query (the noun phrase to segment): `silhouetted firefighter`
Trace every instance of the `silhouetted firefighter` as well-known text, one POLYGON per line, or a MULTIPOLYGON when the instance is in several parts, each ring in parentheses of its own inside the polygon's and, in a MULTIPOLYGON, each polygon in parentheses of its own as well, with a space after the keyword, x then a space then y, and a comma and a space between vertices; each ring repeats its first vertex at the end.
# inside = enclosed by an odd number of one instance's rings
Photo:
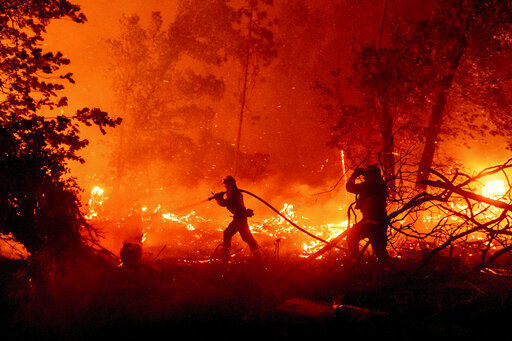
POLYGON ((238 232, 241 236, 242 240, 248 244, 255 257, 259 259, 261 255, 259 247, 250 230, 248 225, 247 218, 253 216, 253 211, 245 207, 242 194, 236 185, 236 180, 231 176, 227 176, 223 181, 226 188, 226 192, 217 193, 211 199, 215 199, 220 206, 225 207, 233 214, 233 220, 224 231, 223 236, 223 242, 221 251, 224 261, 228 259, 230 253, 231 241, 232 237, 238 232), (226 198, 223 197, 225 193, 226 198))
POLYGON ((346 187, 347 191, 356 194, 356 204, 355 208, 361 210, 363 216, 361 221, 354 225, 348 233, 347 239, 350 255, 353 259, 358 257, 359 251, 359 241, 364 238, 368 237, 374 253, 381 262, 387 261, 388 256, 386 248, 387 242, 387 223, 386 200, 386 185, 381 175, 379 167, 375 165, 370 165, 365 169, 361 168, 357 168, 353 173, 347 182, 346 187), (364 179, 360 184, 355 182, 357 178, 362 175, 364 179))

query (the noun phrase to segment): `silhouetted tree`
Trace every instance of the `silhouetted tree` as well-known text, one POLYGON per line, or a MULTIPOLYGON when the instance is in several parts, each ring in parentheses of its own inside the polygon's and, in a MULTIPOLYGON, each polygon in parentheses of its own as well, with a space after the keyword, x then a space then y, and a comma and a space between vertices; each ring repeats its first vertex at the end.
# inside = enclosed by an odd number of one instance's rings
POLYGON ((214 111, 207 105, 201 106, 195 105, 195 100, 207 98, 219 98, 224 90, 223 82, 210 73, 205 75, 196 72, 193 68, 179 68, 178 64, 187 52, 191 55, 199 54, 200 61, 208 64, 219 65, 222 57, 213 55, 210 50, 200 47, 201 43, 190 37, 186 27, 171 27, 167 30, 163 29, 160 13, 153 13, 149 28, 140 27, 139 17, 135 15, 121 18, 122 34, 117 40, 108 41, 113 58, 112 69, 114 75, 113 84, 117 100, 125 118, 126 125, 122 128, 121 135, 120 148, 117 153, 117 173, 118 181, 127 171, 134 170, 138 173, 141 169, 145 171, 150 161, 165 159, 182 163, 185 156, 193 152, 195 144, 190 134, 191 129, 200 127, 207 133, 211 128, 214 111), (205 55, 200 55, 203 50, 205 55))
POLYGON ((243 68, 242 73, 240 101, 240 110, 236 143, 235 167, 235 172, 238 172, 238 168, 242 130, 245 108, 247 104, 247 91, 249 83, 249 75, 251 71, 254 75, 258 72, 261 62, 267 65, 275 54, 275 50, 272 31, 268 28, 272 25, 272 21, 268 22, 268 15, 265 9, 265 5, 271 5, 273 0, 249 0, 240 8, 236 12, 238 30, 243 36, 245 33, 245 38, 242 42, 243 52, 237 56, 243 68), (244 20, 246 23, 244 28, 244 20))
POLYGON ((384 48, 378 48, 373 45, 366 45, 357 49, 349 77, 340 69, 331 72, 332 80, 330 84, 317 84, 316 88, 329 100, 321 106, 334 122, 330 145, 344 150, 353 167, 363 164, 374 163, 381 164, 392 195, 395 190, 395 180, 398 160, 404 155, 410 153, 411 147, 417 142, 419 115, 417 108, 419 104, 416 90, 412 85, 413 81, 417 74, 414 69, 408 70, 401 67, 402 61, 399 57, 402 51, 400 46, 392 46, 384 48), (357 93, 358 102, 347 102, 345 94, 346 84, 357 93))
POLYGON ((65 0, 8 0, 0 2, 0 87, 1 91, 0 106, 0 232, 12 235, 33 254, 45 249, 55 256, 67 250, 76 251, 82 244, 84 232, 93 233, 81 215, 77 196, 78 186, 68 174, 67 162, 72 161, 84 162, 77 152, 89 143, 79 135, 79 124, 96 125, 105 134, 105 127, 113 127, 120 123, 120 119, 113 119, 99 109, 82 108, 72 115, 64 115, 64 108, 67 104, 67 98, 58 94, 64 87, 63 82, 74 82, 71 73, 59 73, 60 66, 70 63, 60 52, 43 51, 42 42, 46 27, 54 19, 69 18, 79 24, 86 20, 79 7, 65 0))
MULTIPOLYGON (((160 162, 165 165, 166 178, 183 183, 195 183, 199 178, 219 177, 232 167, 233 148, 230 143, 215 136, 213 123, 215 102, 223 98, 226 87, 221 75, 223 64, 233 60, 242 62, 249 44, 244 37, 242 27, 247 14, 244 7, 237 11, 227 1, 214 0, 210 1, 180 1, 176 16, 165 30, 160 13, 153 13, 148 27, 141 26, 137 15, 121 18, 122 33, 118 38, 108 42, 112 57, 113 86, 116 93, 116 99, 126 119, 126 124, 121 132, 120 147, 116 156, 117 179, 121 183, 121 178, 136 175, 140 172, 148 176, 148 168, 160 162), (179 167, 168 167, 171 162, 179 167)), ((255 170, 265 169, 268 156, 241 153, 242 177, 256 178, 264 173, 255 174, 255 170), (251 162, 257 162, 257 167, 252 167, 251 162)), ((268 42, 272 34, 255 24, 251 52, 257 58, 265 63, 267 59, 259 55, 270 56, 268 42)), ((258 11, 254 21, 263 20, 264 14, 258 11)), ((140 181, 151 187, 147 178, 140 181)))
POLYGON ((401 40, 401 45, 407 45, 403 68, 412 68, 406 61, 412 57, 420 61, 415 67, 428 71, 423 78, 419 78, 414 84, 419 89, 428 103, 429 119, 424 135, 425 144, 419 161, 417 187, 424 188, 423 182, 428 178, 441 133, 461 136, 461 130, 469 135, 506 134, 505 130, 492 130, 486 120, 490 118, 493 123, 504 128, 508 126, 507 120, 501 120, 502 114, 510 112, 510 93, 505 87, 510 81, 510 74, 503 67, 503 60, 511 56, 512 8, 509 2, 491 0, 443 1, 436 1, 431 18, 405 27, 402 33, 396 36, 394 40, 401 40))
MULTIPOLYGON (((510 110, 510 74, 504 66, 511 55, 510 32, 512 32, 510 3, 490 1, 437 1, 432 17, 417 21, 399 18, 393 23, 393 33, 390 41, 381 48, 371 45, 358 47, 352 71, 347 82, 341 72, 333 72, 333 84, 319 88, 336 100, 325 108, 338 120, 333 129, 333 144, 343 144, 347 150, 371 145, 373 150, 382 151, 382 162, 389 178, 392 173, 397 155, 421 141, 425 141, 423 151, 416 147, 410 152, 418 161, 419 167, 417 183, 421 189, 431 167, 441 135, 459 137, 462 142, 479 136, 506 135, 510 122, 507 114, 510 110), (343 81, 359 91, 362 104, 345 103, 342 91, 343 81), (354 134, 366 143, 359 144, 349 141, 354 134)), ((360 154, 364 157, 372 154, 362 147, 360 154)))

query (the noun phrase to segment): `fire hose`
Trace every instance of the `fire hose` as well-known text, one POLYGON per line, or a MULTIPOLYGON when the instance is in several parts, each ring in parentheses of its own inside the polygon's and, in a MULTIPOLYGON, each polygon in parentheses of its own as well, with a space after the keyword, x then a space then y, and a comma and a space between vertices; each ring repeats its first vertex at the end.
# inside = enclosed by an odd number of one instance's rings
POLYGON ((288 218, 278 210, 269 203, 263 199, 256 195, 246 190, 240 189, 240 193, 241 192, 245 193, 255 198, 264 204, 280 216, 297 229, 302 232, 313 238, 326 244, 329 242, 315 235, 301 227, 288 218))

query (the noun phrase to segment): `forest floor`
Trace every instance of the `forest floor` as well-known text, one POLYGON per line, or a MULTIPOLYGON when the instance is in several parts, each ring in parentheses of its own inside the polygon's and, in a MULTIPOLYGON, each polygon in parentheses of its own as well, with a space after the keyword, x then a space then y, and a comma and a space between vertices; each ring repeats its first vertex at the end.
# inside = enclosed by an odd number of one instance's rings
POLYGON ((202 263, 163 259, 131 269, 118 268, 96 259, 62 266, 61 270, 47 275, 47 280, 36 286, 27 274, 29 268, 24 261, 0 260, 0 328, 7 339, 53 338, 72 339, 114 338, 129 339, 151 338, 222 339, 286 339, 339 340, 345 338, 419 340, 437 338, 456 340, 478 339, 508 335, 510 322, 502 323, 512 317, 512 272, 503 267, 477 272, 467 272, 450 264, 441 262, 416 272, 414 264, 399 262, 390 267, 381 267, 371 259, 348 265, 341 259, 330 257, 309 263, 299 257, 283 257, 258 263, 248 259, 228 264, 214 262, 202 263))

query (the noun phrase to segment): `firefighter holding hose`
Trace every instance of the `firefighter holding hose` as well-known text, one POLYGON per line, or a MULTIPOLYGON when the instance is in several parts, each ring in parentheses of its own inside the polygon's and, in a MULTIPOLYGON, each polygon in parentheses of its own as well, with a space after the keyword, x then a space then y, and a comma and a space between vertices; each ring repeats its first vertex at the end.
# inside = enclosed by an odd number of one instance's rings
POLYGON ((223 181, 227 192, 218 193, 209 199, 215 199, 220 206, 225 207, 233 214, 233 220, 223 232, 223 243, 221 247, 222 256, 224 260, 228 259, 230 254, 231 240, 236 233, 240 233, 242 240, 248 244, 255 258, 260 260, 261 256, 261 252, 257 243, 252 234, 248 225, 247 218, 253 216, 253 211, 245 207, 242 194, 238 188, 235 179, 231 176, 227 176, 223 181))
POLYGON ((387 241, 386 184, 382 177, 379 167, 375 165, 370 165, 365 169, 361 168, 357 168, 346 183, 346 188, 348 192, 356 194, 356 204, 355 208, 361 210, 363 216, 362 220, 354 225, 347 234, 347 242, 351 259, 357 258, 359 253, 359 241, 364 238, 369 238, 373 251, 380 262, 387 262, 389 257, 386 249, 387 241), (363 181, 358 183, 355 181, 361 176, 363 176, 363 181))

